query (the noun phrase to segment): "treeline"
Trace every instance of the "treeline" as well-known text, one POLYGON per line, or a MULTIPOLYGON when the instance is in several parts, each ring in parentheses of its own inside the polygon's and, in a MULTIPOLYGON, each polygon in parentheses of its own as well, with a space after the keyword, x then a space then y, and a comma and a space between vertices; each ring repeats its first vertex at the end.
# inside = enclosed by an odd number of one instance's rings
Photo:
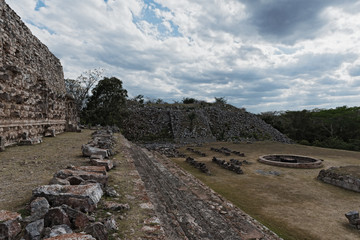
POLYGON ((296 111, 274 112, 264 112, 259 115, 262 119, 287 136, 300 144, 331 148, 360 151, 360 107, 350 107, 344 106, 333 109, 320 109, 296 111))

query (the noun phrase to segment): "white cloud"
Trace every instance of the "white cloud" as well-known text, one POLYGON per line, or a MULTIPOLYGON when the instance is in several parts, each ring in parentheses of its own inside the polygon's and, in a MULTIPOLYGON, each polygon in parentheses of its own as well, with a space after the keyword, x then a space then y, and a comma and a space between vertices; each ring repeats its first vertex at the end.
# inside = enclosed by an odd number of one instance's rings
POLYGON ((333 0, 325 1, 315 0, 311 1, 299 0, 267 1, 201 0, 110 0, 106 3, 102 0, 45 0, 46 6, 35 11, 37 0, 7 0, 8 4, 18 13, 38 38, 47 45, 52 52, 61 59, 66 77, 74 78, 86 70, 100 67, 106 70, 105 75, 120 77, 131 96, 142 94, 151 98, 163 98, 168 101, 180 100, 184 97, 193 97, 208 100, 216 96, 226 97, 229 102, 254 112, 319 107, 332 107, 357 104, 355 100, 360 89, 360 14, 352 9, 360 9, 360 4, 345 0, 342 4, 333 0))

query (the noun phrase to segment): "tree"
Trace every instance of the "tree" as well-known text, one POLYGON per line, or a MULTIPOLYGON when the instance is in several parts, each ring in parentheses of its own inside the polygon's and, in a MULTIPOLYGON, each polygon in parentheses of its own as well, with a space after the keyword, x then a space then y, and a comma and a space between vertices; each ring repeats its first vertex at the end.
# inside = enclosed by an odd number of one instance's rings
POLYGON ((187 97, 182 99, 183 104, 192 104, 197 102, 198 101, 194 98, 189 98, 187 97))
POLYGON ((104 79, 100 80, 97 86, 92 90, 92 94, 89 99, 85 108, 82 113, 82 120, 86 123, 94 125, 96 124, 105 125, 115 125, 120 126, 123 119, 126 115, 126 103, 127 91, 122 88, 122 81, 115 77, 107 78, 105 77, 104 79))
POLYGON ((77 108, 79 112, 84 108, 87 100, 89 96, 89 92, 100 79, 103 71, 102 69, 92 69, 94 70, 89 70, 82 73, 76 80, 74 79, 65 79, 65 86, 68 94, 72 95, 75 101, 77 108))
POLYGON ((225 97, 215 97, 215 103, 218 104, 223 105, 227 104, 227 99, 226 101, 225 97))

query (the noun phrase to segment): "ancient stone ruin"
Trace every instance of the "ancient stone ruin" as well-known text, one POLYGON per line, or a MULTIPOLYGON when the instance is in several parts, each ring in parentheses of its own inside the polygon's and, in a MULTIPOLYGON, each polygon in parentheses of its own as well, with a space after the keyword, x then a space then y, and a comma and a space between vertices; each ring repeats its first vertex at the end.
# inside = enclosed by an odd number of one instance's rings
POLYGON ((274 155, 270 155, 260 156, 258 161, 262 163, 270 165, 283 167, 298 168, 319 168, 323 166, 322 164, 322 160, 304 156, 293 155, 275 154, 274 155))
MULTIPOLYGON (((104 240, 108 239, 108 232, 117 227, 114 218, 109 218, 104 222, 97 222, 89 213, 95 211, 100 200, 105 193, 109 197, 118 196, 117 192, 112 188, 107 188, 108 176, 107 171, 111 170, 113 164, 111 160, 107 160, 107 165, 101 166, 95 165, 90 161, 91 166, 70 166, 55 173, 49 185, 40 186, 34 189, 32 193, 32 200, 30 204, 30 215, 24 218, 18 213, 0 210, 0 239, 23 239, 27 240, 48 239, 93 239, 104 240)), ((108 152, 114 152, 115 140, 110 130, 99 130, 94 133, 92 141, 89 143, 94 148, 108 152), (104 145, 109 146, 109 149, 101 149, 104 145)), ((125 210, 129 210, 129 205, 104 200, 105 209, 125 210)))
POLYGON ((40 142, 43 135, 53 136, 64 131, 72 131, 76 130, 77 119, 73 100, 66 94, 63 70, 60 62, 39 39, 34 36, 26 25, 22 22, 20 18, 5 2, 5 0, 0 0, 0 150, 7 146, 20 143, 25 144, 32 144, 40 142))
POLYGON ((253 114, 229 105, 226 106, 207 103, 203 103, 189 106, 185 104, 143 105, 138 105, 134 104, 129 107, 129 112, 128 116, 123 123, 123 133, 127 139, 140 142, 164 142, 187 143, 196 143, 218 141, 231 141, 236 142, 240 141, 269 140, 287 143, 291 143, 291 140, 253 114))
POLYGON ((317 179, 329 184, 331 184, 339 187, 357 192, 360 192, 360 166, 341 166, 339 167, 331 167, 328 169, 324 169, 320 171, 318 176, 317 179))

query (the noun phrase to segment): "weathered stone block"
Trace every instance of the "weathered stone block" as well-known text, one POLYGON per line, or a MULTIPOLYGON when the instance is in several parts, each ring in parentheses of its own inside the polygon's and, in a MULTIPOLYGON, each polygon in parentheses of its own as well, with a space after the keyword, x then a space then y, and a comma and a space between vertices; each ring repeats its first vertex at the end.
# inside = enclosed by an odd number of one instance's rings
POLYGON ((44 219, 39 219, 41 220, 38 220, 29 224, 25 227, 25 237, 24 235, 25 240, 39 240, 41 239, 41 235, 44 230, 44 219))
POLYGON ((90 146, 91 145, 82 145, 82 150, 83 156, 88 157, 90 157, 92 155, 100 155, 104 158, 108 158, 109 156, 108 150, 90 146))
POLYGON ((91 164, 95 166, 105 166, 106 170, 108 171, 112 169, 114 167, 113 162, 114 161, 108 160, 92 159, 90 159, 90 164, 91 164))
POLYGON ((89 180, 93 180, 103 185, 104 186, 106 186, 108 179, 108 177, 106 173, 104 176, 104 174, 96 172, 83 171, 79 170, 80 171, 68 169, 64 169, 55 173, 54 177, 65 179, 68 179, 70 183, 71 183, 70 179, 67 178, 74 177, 79 177, 84 180, 86 181, 89 180))
POLYGON ((47 227, 51 227, 57 225, 62 225, 64 224, 70 226, 71 224, 68 216, 66 212, 60 207, 54 207, 56 208, 51 208, 45 216, 44 219, 46 228, 47 227))
POLYGON ((103 194, 100 184, 94 183, 95 184, 81 185, 47 185, 41 186, 33 190, 33 196, 38 197, 45 197, 49 202, 51 206, 59 206, 65 204, 75 209, 78 209, 86 212, 90 212, 96 209, 97 205, 103 194))
POLYGON ((45 215, 49 210, 50 206, 48 202, 45 197, 39 197, 41 198, 37 198, 31 202, 30 206, 31 212, 31 216, 27 217, 25 220, 28 222, 32 222, 40 219, 44 217, 45 215))
POLYGON ((84 231, 89 234, 90 234, 96 238, 98 240, 107 240, 108 238, 108 233, 106 228, 105 225, 99 222, 96 222, 86 227, 84 231))
POLYGON ((71 227, 75 229, 79 229, 83 230, 90 222, 94 220, 91 217, 84 213, 80 211, 74 209, 66 205, 62 205, 61 207, 67 214, 69 218, 71 223, 71 227))
POLYGON ((73 233, 72 229, 67 225, 55 225, 57 226, 53 226, 50 231, 49 236, 50 237, 54 237, 62 235, 67 234, 73 233))
POLYGON ((357 211, 351 211, 345 214, 345 215, 348 220, 350 224, 355 225, 357 225, 357 220, 359 220, 359 212, 357 211))
POLYGON ((14 239, 21 231, 21 226, 20 222, 21 218, 20 214, 4 210, 0 210, 0 239, 3 240, 10 239, 14 239))

